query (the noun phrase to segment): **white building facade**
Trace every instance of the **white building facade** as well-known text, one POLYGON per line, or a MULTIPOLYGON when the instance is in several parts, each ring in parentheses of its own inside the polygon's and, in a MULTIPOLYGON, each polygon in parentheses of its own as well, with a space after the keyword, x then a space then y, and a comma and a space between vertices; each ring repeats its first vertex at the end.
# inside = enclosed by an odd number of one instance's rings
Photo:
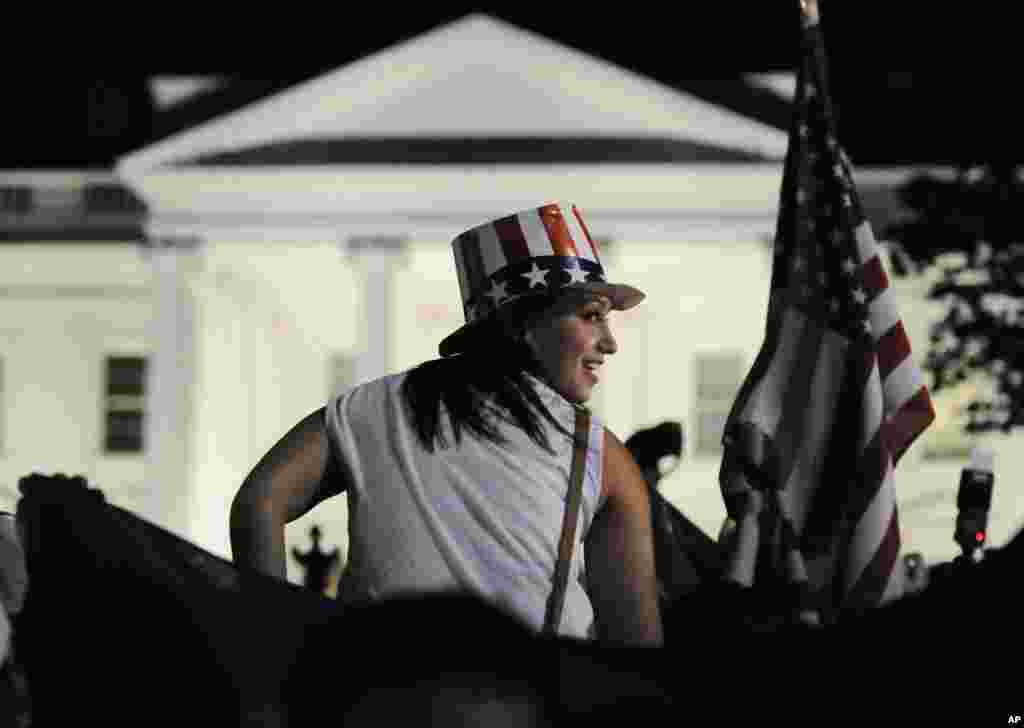
MULTIPOLYGON (((485 17, 472 17, 175 135, 120 160, 115 179, 146 205, 139 240, 41 242, 11 237, 0 248, 0 491, 10 509, 18 477, 34 470, 85 474, 109 500, 229 558, 228 506, 240 483, 264 452, 295 423, 342 388, 437 357, 438 342, 463 322, 449 241, 461 231, 494 217, 554 200, 577 203, 603 248, 610 279, 632 283, 647 293, 645 304, 614 319, 620 352, 611 357, 593 407, 620 437, 667 419, 684 421, 689 449, 682 463, 663 484, 664 494, 713 536, 725 515, 717 484, 717 428, 762 342, 786 134, 485 17), (110 451, 111 412, 141 407, 145 412, 141 451, 110 451), (111 357, 126 365, 144 358, 142 405, 132 392, 110 391, 111 357)), ((952 539, 957 479, 965 457, 924 458, 926 445, 917 444, 896 471, 904 546, 938 562, 957 553, 952 539)), ((1024 500, 1009 487, 1017 461, 1016 436, 987 438, 998 455, 989 542, 1000 545, 1024 522, 1024 500)), ((320 523, 329 546, 346 547, 345 499, 336 497, 288 528, 288 543, 305 549, 309 524, 320 523)), ((936 310, 923 304, 923 281, 899 282, 901 310, 918 359, 927 347, 927 323, 936 310)), ((861 195, 889 215, 893 190, 910 172, 860 171, 861 195)), ((82 188, 89 180, 22 179, 23 186, 82 188)))

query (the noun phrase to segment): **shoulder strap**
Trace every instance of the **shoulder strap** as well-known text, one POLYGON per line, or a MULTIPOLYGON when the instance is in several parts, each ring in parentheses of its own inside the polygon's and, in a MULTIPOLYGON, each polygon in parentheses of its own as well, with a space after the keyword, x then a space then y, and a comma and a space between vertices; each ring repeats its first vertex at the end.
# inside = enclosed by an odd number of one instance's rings
POLYGON ((582 486, 590 426, 590 412, 579 406, 576 410, 576 422, 573 454, 568 492, 559 545, 553 588, 548 600, 544 626, 541 634, 554 635, 560 625, 569 570, 573 555, 579 510, 582 497, 582 486))

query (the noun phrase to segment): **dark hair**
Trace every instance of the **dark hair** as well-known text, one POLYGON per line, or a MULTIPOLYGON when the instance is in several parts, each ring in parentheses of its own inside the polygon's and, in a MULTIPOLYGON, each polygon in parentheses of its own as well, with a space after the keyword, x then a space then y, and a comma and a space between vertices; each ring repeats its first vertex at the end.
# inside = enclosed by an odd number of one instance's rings
POLYGON ((628 437, 624 444, 641 467, 656 466, 661 457, 669 455, 682 456, 683 444, 683 438, 682 422, 668 420, 650 428, 638 430, 628 437))
POLYGON ((410 371, 402 385, 401 394, 412 416, 420 443, 431 453, 436 445, 444 449, 450 446, 441 428, 441 403, 446 407, 457 446, 461 441, 463 428, 480 437, 502 445, 506 440, 495 425, 498 420, 518 426, 536 443, 549 452, 554 453, 542 425, 542 418, 571 438, 573 434, 555 419, 540 397, 529 376, 541 377, 540 365, 524 337, 525 322, 552 307, 558 299, 546 295, 530 297, 503 307, 503 316, 479 325, 464 353, 422 363, 410 371))

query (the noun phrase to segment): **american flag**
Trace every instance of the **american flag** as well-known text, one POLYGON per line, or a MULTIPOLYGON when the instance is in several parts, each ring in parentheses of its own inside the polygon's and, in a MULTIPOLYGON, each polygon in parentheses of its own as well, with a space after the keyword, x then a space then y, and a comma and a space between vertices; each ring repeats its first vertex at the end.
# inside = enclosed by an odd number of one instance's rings
POLYGON ((824 591, 827 611, 873 607, 901 593, 900 538, 893 470, 898 459, 935 416, 921 369, 912 361, 910 344, 898 314, 870 224, 863 213, 852 178, 850 161, 838 144, 828 91, 824 48, 819 24, 804 22, 804 48, 781 192, 765 341, 735 401, 726 426, 724 464, 743 446, 737 432, 757 432, 768 455, 757 465, 762 476, 781 486, 814 586, 824 591))

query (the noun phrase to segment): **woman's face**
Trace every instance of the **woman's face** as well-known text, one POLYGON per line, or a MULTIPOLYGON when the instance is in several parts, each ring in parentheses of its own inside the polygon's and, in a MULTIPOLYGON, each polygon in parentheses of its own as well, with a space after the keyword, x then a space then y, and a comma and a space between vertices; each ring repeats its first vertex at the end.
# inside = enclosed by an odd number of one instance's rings
POLYGON ((611 302, 604 296, 589 294, 585 297, 574 294, 526 325, 526 338, 541 365, 543 373, 549 384, 568 400, 575 403, 584 403, 590 399, 592 391, 602 375, 601 368, 607 356, 617 351, 617 345, 609 327, 608 315, 611 309, 611 302))

